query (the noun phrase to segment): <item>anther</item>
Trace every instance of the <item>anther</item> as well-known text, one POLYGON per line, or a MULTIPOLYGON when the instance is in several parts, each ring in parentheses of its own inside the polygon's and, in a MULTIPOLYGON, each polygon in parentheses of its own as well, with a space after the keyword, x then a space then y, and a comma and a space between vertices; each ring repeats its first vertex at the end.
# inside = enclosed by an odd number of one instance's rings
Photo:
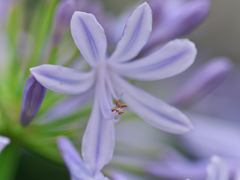
POLYGON ((121 118, 122 114, 124 113, 123 108, 128 106, 125 104, 121 104, 116 98, 115 100, 115 104, 116 108, 114 107, 111 109, 112 113, 112 117, 111 115, 108 119, 112 119, 114 122, 118 122, 121 118), (117 116, 115 115, 119 115, 118 119, 116 121, 116 118, 115 120, 113 116, 117 116))
POLYGON ((118 111, 119 116, 120 115, 124 113, 123 111, 118 111))
POLYGON ((126 104, 122 104, 120 107, 123 108, 128 106, 126 104))
POLYGON ((117 110, 116 108, 112 108, 111 111, 113 112, 117 110))

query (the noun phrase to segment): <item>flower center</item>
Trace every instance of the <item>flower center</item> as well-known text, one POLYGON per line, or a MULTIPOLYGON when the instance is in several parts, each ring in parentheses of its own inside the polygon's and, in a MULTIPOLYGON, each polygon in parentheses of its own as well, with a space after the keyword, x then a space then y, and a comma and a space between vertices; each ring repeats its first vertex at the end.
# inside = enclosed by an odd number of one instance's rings
POLYGON ((125 104, 118 103, 120 102, 116 99, 115 101, 115 105, 118 107, 116 109, 115 107, 110 110, 113 112, 114 112, 114 111, 118 113, 118 115, 120 115, 124 113, 123 108, 128 106, 125 104))
POLYGON ((115 102, 114 107, 113 106, 111 110, 112 114, 112 116, 111 114, 109 118, 106 118, 110 120, 111 120, 116 123, 120 121, 122 114, 124 113, 123 108, 128 106, 125 104, 121 104, 116 98, 115 102), (113 117, 117 116, 118 114, 118 118, 116 119, 113 117))

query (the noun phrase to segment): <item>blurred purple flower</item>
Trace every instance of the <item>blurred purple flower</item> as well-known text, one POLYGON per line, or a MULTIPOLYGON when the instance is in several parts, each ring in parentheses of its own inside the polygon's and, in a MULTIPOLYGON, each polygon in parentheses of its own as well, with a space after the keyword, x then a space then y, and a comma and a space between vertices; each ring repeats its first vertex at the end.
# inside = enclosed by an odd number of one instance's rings
POLYGON ((168 102, 172 105, 176 107, 183 107, 193 103, 201 99, 210 93, 226 80, 232 70, 232 65, 231 61, 227 58, 223 57, 220 57, 213 59, 203 65, 192 73, 189 79, 185 81, 185 82, 181 87, 177 89, 175 95, 174 93, 168 102))
POLYGON ((11 8, 11 6, 13 2, 13 0, 0 0, 0 26, 2 22, 6 20, 8 14, 11 8))
POLYGON ((148 0, 149 4, 152 9, 153 13, 153 30, 148 42, 144 48, 143 47, 142 53, 148 50, 153 48, 155 46, 160 45, 169 41, 176 38, 182 37, 191 31, 203 21, 207 16, 209 12, 210 6, 210 0, 194 0, 190 1, 184 0, 148 0))
POLYGON ((188 113, 188 117, 192 120, 195 127, 194 131, 189 132, 188 134, 182 135, 179 137, 181 143, 184 147, 186 151, 199 158, 205 158, 209 157, 213 154, 219 155, 225 158, 225 157, 240 160, 240 154, 238 150, 240 148, 240 142, 239 144, 240 133, 239 129, 236 123, 222 120, 218 119, 220 118, 215 118, 202 115, 197 115, 192 113, 188 113))
POLYGON ((7 137, 1 136, 0 134, 0 154, 4 148, 10 143, 10 139, 7 137))
POLYGON ((114 147, 114 122, 118 122, 121 117, 123 108, 121 106, 116 110, 112 110, 115 106, 112 101, 112 96, 116 99, 123 99, 128 105, 130 109, 146 121, 156 127, 172 133, 184 133, 189 131, 192 127, 191 123, 186 116, 176 109, 147 93, 125 81, 121 76, 143 80, 154 80, 161 79, 176 75, 189 67, 194 61, 196 54, 196 50, 194 44, 187 40, 176 40, 169 43, 164 47, 158 51, 146 57, 133 61, 129 61, 136 57, 146 43, 151 32, 152 17, 151 10, 147 3, 143 3, 133 12, 128 20, 122 37, 113 53, 110 57, 106 57, 107 42, 104 30, 93 15, 82 12, 75 12, 72 18, 71 25, 72 35, 77 46, 93 70, 89 72, 82 72, 56 65, 42 65, 31 69, 31 71, 39 83, 45 87, 55 91, 70 94, 80 94, 85 92, 94 87, 95 91, 95 100, 91 116, 83 138, 82 150, 83 158, 90 171, 94 173, 98 172, 104 165, 108 163, 112 156, 114 147), (113 118, 118 115, 118 119, 113 118))
POLYGON ((209 163, 207 167, 207 179, 205 180, 229 180, 229 172, 228 167, 224 160, 222 159, 218 156, 214 155, 215 156, 212 156, 209 163))
POLYGON ((156 162, 152 162, 147 164, 146 169, 147 172, 156 177, 162 178, 165 179, 172 179, 177 180, 189 178, 190 179, 199 180, 203 180, 206 176, 206 169, 207 161, 206 159, 197 161, 191 160, 188 159, 176 151, 172 149, 169 148, 164 154, 162 154, 156 162))
POLYGON ((108 178, 104 177, 104 176, 100 171, 100 170, 94 174, 92 174, 87 167, 80 156, 77 151, 69 140, 65 137, 59 137, 58 140, 57 144, 63 159, 66 165, 67 166, 72 180, 109 180, 108 178))
POLYGON ((209 162, 208 158, 199 159, 195 160, 186 158, 186 157, 172 149, 168 149, 165 153, 161 155, 158 161, 152 162, 148 162, 146 168, 146 172, 147 172, 156 177, 166 179, 177 180, 188 179, 186 178, 197 180, 202 180, 207 178, 207 180, 220 180, 215 177, 225 177, 226 180, 228 180, 228 175, 230 178, 230 172, 232 177, 234 177, 238 169, 240 164, 238 160, 231 159, 227 158, 222 161, 217 155, 213 156, 209 162))
POLYGON ((64 0, 60 1, 57 7, 56 7, 54 19, 53 36, 53 44, 56 46, 59 42, 62 36, 65 32, 65 31, 69 29, 70 25, 70 21, 74 12, 77 11, 83 11, 85 12, 94 14, 105 29, 107 29, 107 37, 109 34, 109 38, 110 37, 109 33, 108 33, 111 28, 111 19, 110 15, 106 14, 104 11, 101 3, 96 1, 92 2, 93 1, 83 0, 64 0))
POLYGON ((240 100, 239 102, 240 96, 240 80, 239 82, 240 76, 240 71, 238 67, 234 67, 233 71, 230 75, 228 79, 217 89, 206 98, 205 98, 200 102, 194 105, 194 106, 190 108, 195 112, 203 114, 217 118, 220 120, 228 121, 229 123, 234 122, 239 125, 240 120, 239 122, 240 113, 239 109, 240 105, 240 100))
POLYGON ((28 77, 28 78, 25 85, 23 95, 21 108, 20 119, 20 123, 24 126, 28 126, 34 118, 38 112, 44 99, 46 92, 46 88, 41 85, 35 78, 32 74, 28 77))

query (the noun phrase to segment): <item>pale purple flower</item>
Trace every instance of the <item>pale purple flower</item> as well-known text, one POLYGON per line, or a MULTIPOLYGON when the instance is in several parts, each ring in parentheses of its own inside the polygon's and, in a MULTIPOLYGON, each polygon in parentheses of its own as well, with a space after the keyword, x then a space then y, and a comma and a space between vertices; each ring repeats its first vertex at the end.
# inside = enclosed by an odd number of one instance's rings
POLYGON ((227 58, 223 57, 219 57, 211 60, 196 70, 191 74, 190 78, 186 80, 184 84, 176 90, 176 93, 172 95, 172 96, 168 102, 172 105, 176 107, 183 107, 199 100, 200 100, 207 95, 217 88, 227 78, 232 70, 232 65, 231 61, 227 58))
POLYGON ((240 161, 240 152, 239 154, 240 145, 239 141, 240 137, 240 133, 238 124, 230 121, 222 120, 218 118, 215 118, 202 115, 192 114, 194 113, 189 113, 187 114, 192 121, 195 127, 194 131, 188 133, 180 136, 180 143, 186 151, 196 157, 201 158, 207 158, 215 154, 225 158, 229 158, 234 159, 240 161))
POLYGON ((21 108, 20 119, 20 123, 24 126, 28 126, 37 114, 40 108, 45 96, 46 92, 46 88, 41 85, 35 78, 32 74, 28 77, 28 78, 25 85, 23 95, 21 108))
POLYGON ((70 21, 73 14, 75 10, 76 6, 76 4, 74 0, 64 0, 60 1, 55 10, 54 24, 53 35, 53 41, 54 45, 56 45, 58 44, 61 37, 66 30, 70 25, 70 21))
POLYGON ((207 176, 206 180, 228 180, 229 178, 229 172, 228 167, 224 160, 218 156, 215 155, 211 157, 209 164, 207 167, 207 176))
MULTIPOLYGON (((111 25, 111 16, 104 12, 104 11, 101 3, 97 1, 93 2, 86 0, 63 0, 61 1, 60 1, 55 10, 54 22, 53 33, 53 44, 56 46, 59 42, 64 33, 69 29, 70 25, 70 21, 72 16, 75 11, 83 11, 89 13, 91 13, 97 16, 98 21, 102 24, 104 28, 109 29, 110 29, 111 25)), ((111 38, 111 34, 110 36, 107 30, 107 34, 111 38)))
POLYGON ((1 136, 0 134, 0 154, 4 148, 10 143, 10 139, 7 137, 1 136))
POLYGON ((157 52, 143 58, 130 61, 136 57, 148 40, 152 27, 152 13, 150 8, 147 3, 143 3, 130 16, 126 24, 123 35, 111 57, 106 56, 107 43, 105 34, 103 29, 94 16, 83 12, 75 12, 71 21, 71 29, 73 38, 77 46, 86 60, 93 69, 89 72, 82 72, 56 65, 42 65, 31 69, 31 71, 39 83, 45 87, 55 91, 70 94, 81 94, 93 88, 95 89, 94 95, 95 99, 91 116, 83 138, 82 151, 83 158, 90 171, 94 174, 102 169, 103 166, 108 163, 112 156, 114 147, 114 123, 119 121, 122 114, 118 112, 124 109, 119 106, 118 111, 112 110, 115 106, 111 98, 122 99, 128 106, 133 111, 146 121, 156 127, 172 133, 184 133, 189 131, 192 127, 191 123, 187 117, 178 110, 171 106, 136 87, 131 84, 122 77, 132 78, 140 80, 154 80, 161 79, 173 76, 187 69, 194 61, 196 54, 196 50, 194 44, 187 40, 175 40, 169 43, 157 52), (117 119, 114 118, 118 115, 117 119))
POLYGON ((136 175, 122 171, 113 169, 111 169, 106 172, 111 175, 109 175, 111 179, 112 180, 144 180, 144 178, 142 177, 140 177, 136 175))
POLYGON ((191 160, 187 158, 178 152, 174 150, 169 148, 165 153, 161 154, 161 155, 157 161, 153 162, 147 163, 146 169, 145 171, 154 176, 159 178, 166 179, 172 179, 177 180, 189 178, 189 179, 198 180, 203 180, 206 176, 206 167, 207 163, 208 163, 206 159, 198 160, 191 160))
POLYGON ((71 180, 109 180, 108 178, 104 177, 104 176, 100 171, 93 174, 89 170, 83 161, 81 157, 70 141, 65 137, 59 137, 58 140, 58 147, 62 156, 63 159, 69 171, 71 178, 71 180))
POLYGON ((154 162, 147 163, 146 170, 147 172, 156 177, 163 179, 170 179, 179 180, 188 178, 194 180, 202 180, 207 178, 207 180, 221 180, 217 178, 224 177, 233 177, 237 174, 239 167, 240 163, 236 160, 227 158, 224 158, 224 161, 216 155, 211 158, 210 163, 208 158, 200 159, 189 159, 175 150, 170 149, 167 153, 161 155, 158 161, 154 162))
POLYGON ((235 66, 232 72, 226 81, 215 91, 198 103, 193 106, 192 109, 196 112, 221 119, 229 122, 230 124, 232 120, 234 123, 239 123, 240 111, 239 112, 240 103, 239 98, 240 100, 240 80, 239 82, 240 76, 240 72, 239 68, 235 66))
POLYGON ((148 42, 141 52, 143 52, 151 49, 155 46, 160 45, 169 41, 173 39, 181 37, 185 35, 191 31, 203 21, 207 16, 209 12, 210 8, 210 0, 193 0, 189 1, 185 0, 147 0, 153 12, 153 30, 148 42))
POLYGON ((0 0, 0 25, 2 25, 2 22, 6 21, 8 14, 12 6, 13 0, 0 0))

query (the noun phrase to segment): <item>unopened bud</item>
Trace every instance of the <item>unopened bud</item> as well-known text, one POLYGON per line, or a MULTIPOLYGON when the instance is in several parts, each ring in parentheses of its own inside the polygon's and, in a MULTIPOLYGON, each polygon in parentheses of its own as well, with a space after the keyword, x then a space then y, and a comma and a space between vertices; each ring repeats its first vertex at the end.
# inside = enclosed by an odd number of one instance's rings
POLYGON ((40 108, 46 93, 46 88, 41 85, 35 78, 33 75, 30 75, 27 80, 25 85, 23 95, 21 109, 20 119, 20 123, 24 126, 28 126, 32 121, 37 114, 40 108))

